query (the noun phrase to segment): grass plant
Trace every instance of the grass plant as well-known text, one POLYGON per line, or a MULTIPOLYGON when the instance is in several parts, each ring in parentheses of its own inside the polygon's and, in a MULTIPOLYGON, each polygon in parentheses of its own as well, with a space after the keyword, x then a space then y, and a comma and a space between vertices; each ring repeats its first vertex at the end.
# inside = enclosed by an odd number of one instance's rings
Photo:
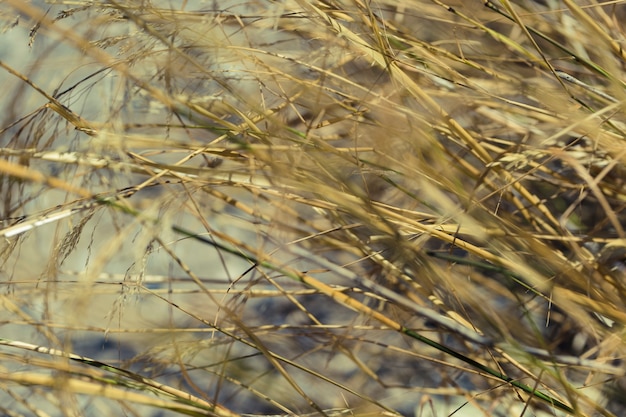
POLYGON ((307 0, 261 1, 5 1, 0 4, 0 64, 4 88, 0 121, 1 269, 0 409, 3 415, 382 416, 620 416, 625 412, 626 235, 624 231, 626 139, 624 27, 626 2, 569 1, 307 0))

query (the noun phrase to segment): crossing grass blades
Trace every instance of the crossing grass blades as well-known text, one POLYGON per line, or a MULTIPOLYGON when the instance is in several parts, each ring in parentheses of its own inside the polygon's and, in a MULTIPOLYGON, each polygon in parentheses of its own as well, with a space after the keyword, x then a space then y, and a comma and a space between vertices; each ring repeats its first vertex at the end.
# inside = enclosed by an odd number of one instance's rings
POLYGON ((227 416, 530 415, 617 416, 623 414, 626 305, 625 163, 625 2, 519 1, 351 1, 211 2, 110 1, 31 3, 9 0, 2 4, 2 38, 21 41, 26 63, 6 53, 0 62, 8 92, 4 95, 0 139, 2 269, 1 409, 6 415, 88 415, 95 414, 227 416))

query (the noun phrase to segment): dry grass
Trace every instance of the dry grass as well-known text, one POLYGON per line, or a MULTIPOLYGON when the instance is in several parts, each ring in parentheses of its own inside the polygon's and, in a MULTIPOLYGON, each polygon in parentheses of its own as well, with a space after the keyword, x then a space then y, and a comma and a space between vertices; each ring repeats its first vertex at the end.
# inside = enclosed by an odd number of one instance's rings
POLYGON ((626 305, 625 164, 625 2, 509 1, 279 1, 206 2, 112 1, 32 3, 8 0, 1 5, 3 38, 15 42, 2 58, 4 92, 0 136, 0 179, 2 231, 2 412, 7 415, 147 415, 151 413, 230 416, 251 415, 546 415, 607 416, 623 414, 626 305))

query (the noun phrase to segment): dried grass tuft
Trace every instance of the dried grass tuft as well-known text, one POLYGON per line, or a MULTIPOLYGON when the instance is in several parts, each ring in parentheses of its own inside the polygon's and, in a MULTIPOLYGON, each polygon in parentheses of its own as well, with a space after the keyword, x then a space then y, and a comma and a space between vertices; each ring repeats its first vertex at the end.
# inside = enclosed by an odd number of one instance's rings
POLYGON ((0 7, 0 36, 16 43, 0 62, 6 87, 0 131, 0 168, 3 304, 1 407, 6 415, 83 415, 109 413, 148 414, 156 410, 189 415, 542 415, 611 416, 623 414, 626 301, 625 168, 624 2, 518 1, 512 2, 364 1, 202 2, 56 2, 51 6, 8 0, 0 7))

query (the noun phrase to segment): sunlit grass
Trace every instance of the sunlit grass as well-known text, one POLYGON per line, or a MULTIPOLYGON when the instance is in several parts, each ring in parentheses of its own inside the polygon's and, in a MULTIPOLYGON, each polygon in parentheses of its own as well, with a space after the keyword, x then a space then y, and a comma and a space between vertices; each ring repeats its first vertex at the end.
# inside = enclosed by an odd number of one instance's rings
POLYGON ((153 411, 193 415, 619 415, 623 412, 622 324, 626 322, 624 206, 624 104, 623 2, 458 2, 234 2, 215 9, 203 2, 56 2, 52 7, 9 0, 2 5, 4 39, 18 39, 26 57, 9 56, 1 60, 7 86, 0 134, 3 258, 2 405, 4 413, 61 415, 116 413, 146 415, 153 411))

